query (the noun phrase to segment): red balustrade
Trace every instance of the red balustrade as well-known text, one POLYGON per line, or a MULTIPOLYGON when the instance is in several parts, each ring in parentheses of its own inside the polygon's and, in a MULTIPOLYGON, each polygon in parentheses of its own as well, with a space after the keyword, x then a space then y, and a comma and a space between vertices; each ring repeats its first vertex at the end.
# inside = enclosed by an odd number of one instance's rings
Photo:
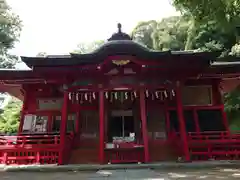
POLYGON ((190 153, 192 157, 193 160, 200 160, 217 159, 221 160, 228 159, 240 159, 240 134, 231 134, 228 132, 224 132, 209 131, 205 132, 192 132, 188 133, 188 141, 190 153))
POLYGON ((142 148, 115 148, 113 149, 109 149, 105 151, 106 155, 106 161, 112 163, 127 163, 140 162, 144 162, 144 149, 142 148))
MULTIPOLYGON (((59 158, 60 152, 63 148, 66 152, 71 149, 72 136, 70 135, 66 136, 67 139, 66 144, 62 149, 60 146, 60 136, 58 135, 21 135, 19 136, 1 136, 0 139, 0 164, 57 164, 59 158)), ((65 153, 65 159, 67 159, 67 155, 71 154, 69 153, 65 153)))

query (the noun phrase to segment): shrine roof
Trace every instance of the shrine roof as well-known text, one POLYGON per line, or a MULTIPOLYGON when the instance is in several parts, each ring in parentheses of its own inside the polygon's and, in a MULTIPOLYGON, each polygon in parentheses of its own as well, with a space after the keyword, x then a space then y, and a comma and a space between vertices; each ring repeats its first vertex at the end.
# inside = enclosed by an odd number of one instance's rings
POLYGON ((21 57, 22 61, 29 67, 50 67, 63 66, 86 65, 97 64, 101 63, 110 56, 128 56, 143 60, 147 62, 148 61, 176 61, 176 62, 183 59, 205 61, 209 62, 215 60, 219 53, 207 52, 173 51, 155 51, 149 50, 136 43, 132 41, 126 43, 125 40, 119 40, 119 41, 107 43, 91 53, 85 54, 72 54, 68 56, 57 56, 35 57, 21 57))
POLYGON ((26 63, 30 68, 35 67, 45 67, 68 66, 74 66, 78 65, 80 66, 84 65, 99 64, 105 61, 108 57, 117 56, 122 56, 127 57, 125 56, 133 57, 137 60, 144 60, 145 62, 150 61, 162 61, 166 62, 171 61, 187 60, 200 61, 206 62, 208 63, 218 57, 219 53, 207 52, 182 51, 154 51, 145 47, 142 45, 132 40, 132 38, 128 34, 121 32, 121 24, 118 24, 118 32, 113 34, 108 40, 107 42, 97 49, 90 53, 84 54, 75 54, 73 53, 69 55, 63 55, 40 57, 21 57, 22 61, 26 63))
POLYGON ((228 58, 223 58, 219 59, 220 61, 213 62, 210 66, 206 71, 210 73, 222 74, 233 73, 240 73, 240 57, 226 57, 228 58), (230 58, 231 60, 235 59, 235 61, 222 61, 223 60, 229 60, 230 58))

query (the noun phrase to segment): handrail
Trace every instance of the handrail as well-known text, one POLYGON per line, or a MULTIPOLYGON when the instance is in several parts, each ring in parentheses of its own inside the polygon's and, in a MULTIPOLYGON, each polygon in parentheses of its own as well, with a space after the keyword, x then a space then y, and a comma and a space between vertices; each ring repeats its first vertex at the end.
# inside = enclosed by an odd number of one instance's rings
POLYGON ((229 132, 225 131, 207 131, 205 132, 189 132, 187 135, 188 140, 192 141, 192 140, 196 141, 197 140, 226 140, 226 139, 231 140, 239 139, 240 141, 240 134, 230 134, 229 132))
POLYGON ((14 145, 21 145, 23 146, 29 144, 41 144, 48 145, 48 144, 55 145, 53 144, 58 145, 60 142, 60 136, 58 135, 43 135, 29 136, 25 136, 21 135, 19 136, 1 136, 0 139, 0 148, 1 146, 14 145))

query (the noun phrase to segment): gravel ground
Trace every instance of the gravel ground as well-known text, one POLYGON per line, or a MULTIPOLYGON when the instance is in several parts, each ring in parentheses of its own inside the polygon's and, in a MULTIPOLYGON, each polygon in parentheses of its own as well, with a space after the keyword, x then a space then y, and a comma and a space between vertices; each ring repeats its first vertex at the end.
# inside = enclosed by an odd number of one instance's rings
POLYGON ((0 180, 29 180, 27 179, 36 180, 94 180, 122 180, 120 179, 129 180, 165 180, 180 179, 187 180, 202 179, 206 180, 227 179, 229 180, 240 179, 240 169, 235 169, 213 168, 215 169, 185 170, 183 169, 179 170, 175 169, 171 170, 152 170, 148 169, 134 170, 106 170, 95 172, 78 172, 74 171, 70 172, 0 172, 0 180))

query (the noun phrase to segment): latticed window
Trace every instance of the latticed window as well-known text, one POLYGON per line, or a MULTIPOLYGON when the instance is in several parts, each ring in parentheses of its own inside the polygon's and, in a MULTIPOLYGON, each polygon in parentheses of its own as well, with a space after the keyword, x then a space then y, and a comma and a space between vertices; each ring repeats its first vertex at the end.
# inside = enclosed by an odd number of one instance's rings
POLYGON ((23 126, 23 132, 28 133, 34 132, 35 133, 42 133, 47 131, 48 116, 35 115, 29 114, 27 115, 25 115, 23 126))
POLYGON ((152 109, 147 112, 147 122, 148 136, 152 139, 166 139, 166 127, 164 113, 163 111, 160 111, 156 109, 152 109))
POLYGON ((98 137, 99 128, 99 116, 97 111, 83 111, 81 112, 80 123, 81 128, 80 126, 81 137, 86 138, 94 138, 98 137))
MULTIPOLYGON (((71 132, 75 130, 76 122, 76 114, 70 114, 68 115, 67 124, 67 132, 71 132)), ((60 115, 58 116, 54 116, 53 121, 52 131, 55 132, 60 132, 61 122, 61 117, 60 115)))

